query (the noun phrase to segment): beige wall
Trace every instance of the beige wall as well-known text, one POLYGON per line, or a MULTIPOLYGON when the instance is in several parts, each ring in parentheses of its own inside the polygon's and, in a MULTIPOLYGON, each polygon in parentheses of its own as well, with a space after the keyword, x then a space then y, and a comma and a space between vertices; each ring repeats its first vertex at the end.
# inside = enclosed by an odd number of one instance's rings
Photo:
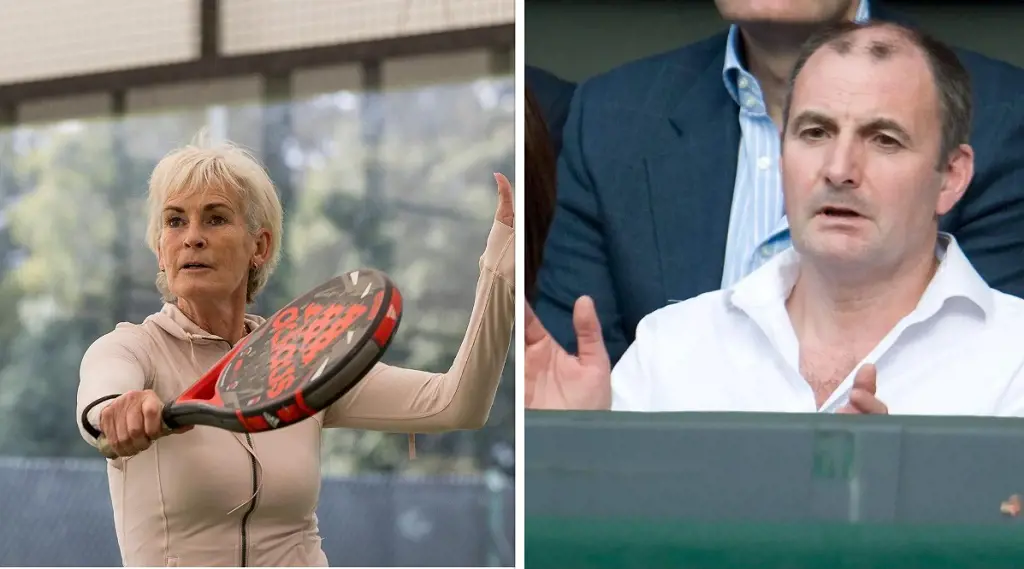
POLYGON ((0 83, 35 80, 65 75, 104 71, 128 67, 184 61, 198 56, 198 1, 188 0, 0 0, 0 83))
POLYGON ((222 0, 223 34, 222 48, 225 53, 236 54, 362 41, 408 35, 510 23, 514 22, 515 0, 222 0))
MULTIPOLYGON (((190 60, 198 57, 199 0, 0 0, 0 84, 190 60)), ((515 0, 221 0, 221 52, 231 55, 343 43, 514 22, 515 0)))

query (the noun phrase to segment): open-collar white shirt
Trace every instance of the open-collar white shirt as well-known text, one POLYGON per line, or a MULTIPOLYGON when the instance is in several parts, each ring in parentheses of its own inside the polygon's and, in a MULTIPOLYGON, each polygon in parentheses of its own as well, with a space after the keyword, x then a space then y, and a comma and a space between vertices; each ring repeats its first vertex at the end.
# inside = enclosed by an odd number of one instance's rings
POLYGON ((937 247, 938 269, 914 311, 905 317, 855 368, 819 410, 809 383, 800 374, 798 341, 784 304, 797 277, 798 255, 791 247, 729 289, 715 291, 654 311, 638 324, 636 339, 612 371, 613 410, 656 412, 701 411, 795 412, 835 412, 846 403, 856 370, 865 363, 874 363, 877 369, 877 397, 888 406, 890 414, 1024 416, 1024 300, 991 289, 973 268, 951 235, 940 233, 937 247))

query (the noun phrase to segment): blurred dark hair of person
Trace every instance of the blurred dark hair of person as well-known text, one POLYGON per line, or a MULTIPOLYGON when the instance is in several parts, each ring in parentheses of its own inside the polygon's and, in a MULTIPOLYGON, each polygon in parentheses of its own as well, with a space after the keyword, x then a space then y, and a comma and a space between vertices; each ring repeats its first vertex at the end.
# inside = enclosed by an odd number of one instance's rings
POLYGON ((536 287, 535 279, 542 261, 544 245, 553 216, 556 203, 556 159, 545 121, 538 103, 531 89, 526 87, 525 129, 525 197, 524 219, 526 228, 525 235, 525 280, 526 300, 533 301, 536 287))

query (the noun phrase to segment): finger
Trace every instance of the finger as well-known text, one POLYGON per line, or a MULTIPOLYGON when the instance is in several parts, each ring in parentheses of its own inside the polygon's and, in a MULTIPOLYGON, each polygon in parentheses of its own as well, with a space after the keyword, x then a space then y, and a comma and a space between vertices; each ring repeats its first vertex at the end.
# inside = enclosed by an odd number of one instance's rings
POLYGON ((126 412, 125 421, 127 429, 128 440, 136 450, 140 450, 143 445, 145 445, 149 438, 146 433, 144 416, 140 401, 131 406, 126 412))
POLYGON ((118 421, 120 414, 120 406, 116 399, 113 403, 102 410, 100 416, 100 429, 107 441, 107 447, 120 456, 121 436, 118 431, 118 421))
POLYGON ((142 402, 142 414, 143 418, 145 435, 150 439, 156 439, 163 435, 163 426, 161 414, 162 409, 162 405, 155 395, 144 398, 142 402))
POLYGON ((511 183, 503 174, 495 173, 494 177, 498 187, 499 196, 496 219, 511 226, 511 222, 514 218, 514 198, 511 183))
POLYGON ((116 401, 101 410, 99 420, 99 429, 103 436, 107 442, 107 447, 117 453, 115 446, 118 440, 116 428, 116 401))
POLYGON ((856 408, 860 413, 867 414, 888 414, 887 406, 872 393, 855 387, 851 392, 850 397, 850 405, 856 408))
POLYGON ((119 407, 111 429, 113 436, 108 433, 108 439, 110 443, 110 447, 120 456, 129 456, 134 453, 129 432, 129 427, 123 401, 119 407))
POLYGON ((512 186, 507 177, 500 173, 495 173, 494 176, 497 184, 499 195, 499 205, 504 206, 510 209, 514 208, 514 199, 512 186))
POLYGON ((112 403, 101 410, 99 417, 99 429, 108 440, 109 441, 115 438, 114 422, 115 410, 114 404, 112 403))
POLYGON ((548 332, 533 310, 531 305, 527 302, 525 306, 525 322, 524 339, 526 347, 535 345, 550 337, 548 332))
POLYGON ((588 366, 595 365, 605 367, 609 367, 609 360, 594 302, 589 296, 583 296, 576 301, 573 313, 573 324, 577 336, 578 354, 581 363, 588 366))
POLYGON ((876 394, 877 382, 877 372, 876 367, 872 364, 868 363, 860 367, 857 372, 854 379, 853 384, 853 389, 861 389, 872 394, 876 394))
POLYGON ((129 456, 133 456, 147 449, 152 445, 152 441, 148 439, 141 439, 138 441, 133 441, 131 450, 129 456))

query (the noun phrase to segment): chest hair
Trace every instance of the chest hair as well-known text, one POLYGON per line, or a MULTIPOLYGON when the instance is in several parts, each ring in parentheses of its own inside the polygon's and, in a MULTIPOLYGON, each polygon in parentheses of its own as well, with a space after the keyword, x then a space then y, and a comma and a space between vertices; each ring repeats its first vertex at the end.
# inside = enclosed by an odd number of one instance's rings
POLYGON ((816 406, 820 409, 823 405, 845 379, 856 367, 864 355, 858 355, 857 351, 851 347, 845 346, 839 346, 826 349, 815 347, 801 348, 800 357, 800 370, 801 374, 811 387, 815 397, 816 406))

